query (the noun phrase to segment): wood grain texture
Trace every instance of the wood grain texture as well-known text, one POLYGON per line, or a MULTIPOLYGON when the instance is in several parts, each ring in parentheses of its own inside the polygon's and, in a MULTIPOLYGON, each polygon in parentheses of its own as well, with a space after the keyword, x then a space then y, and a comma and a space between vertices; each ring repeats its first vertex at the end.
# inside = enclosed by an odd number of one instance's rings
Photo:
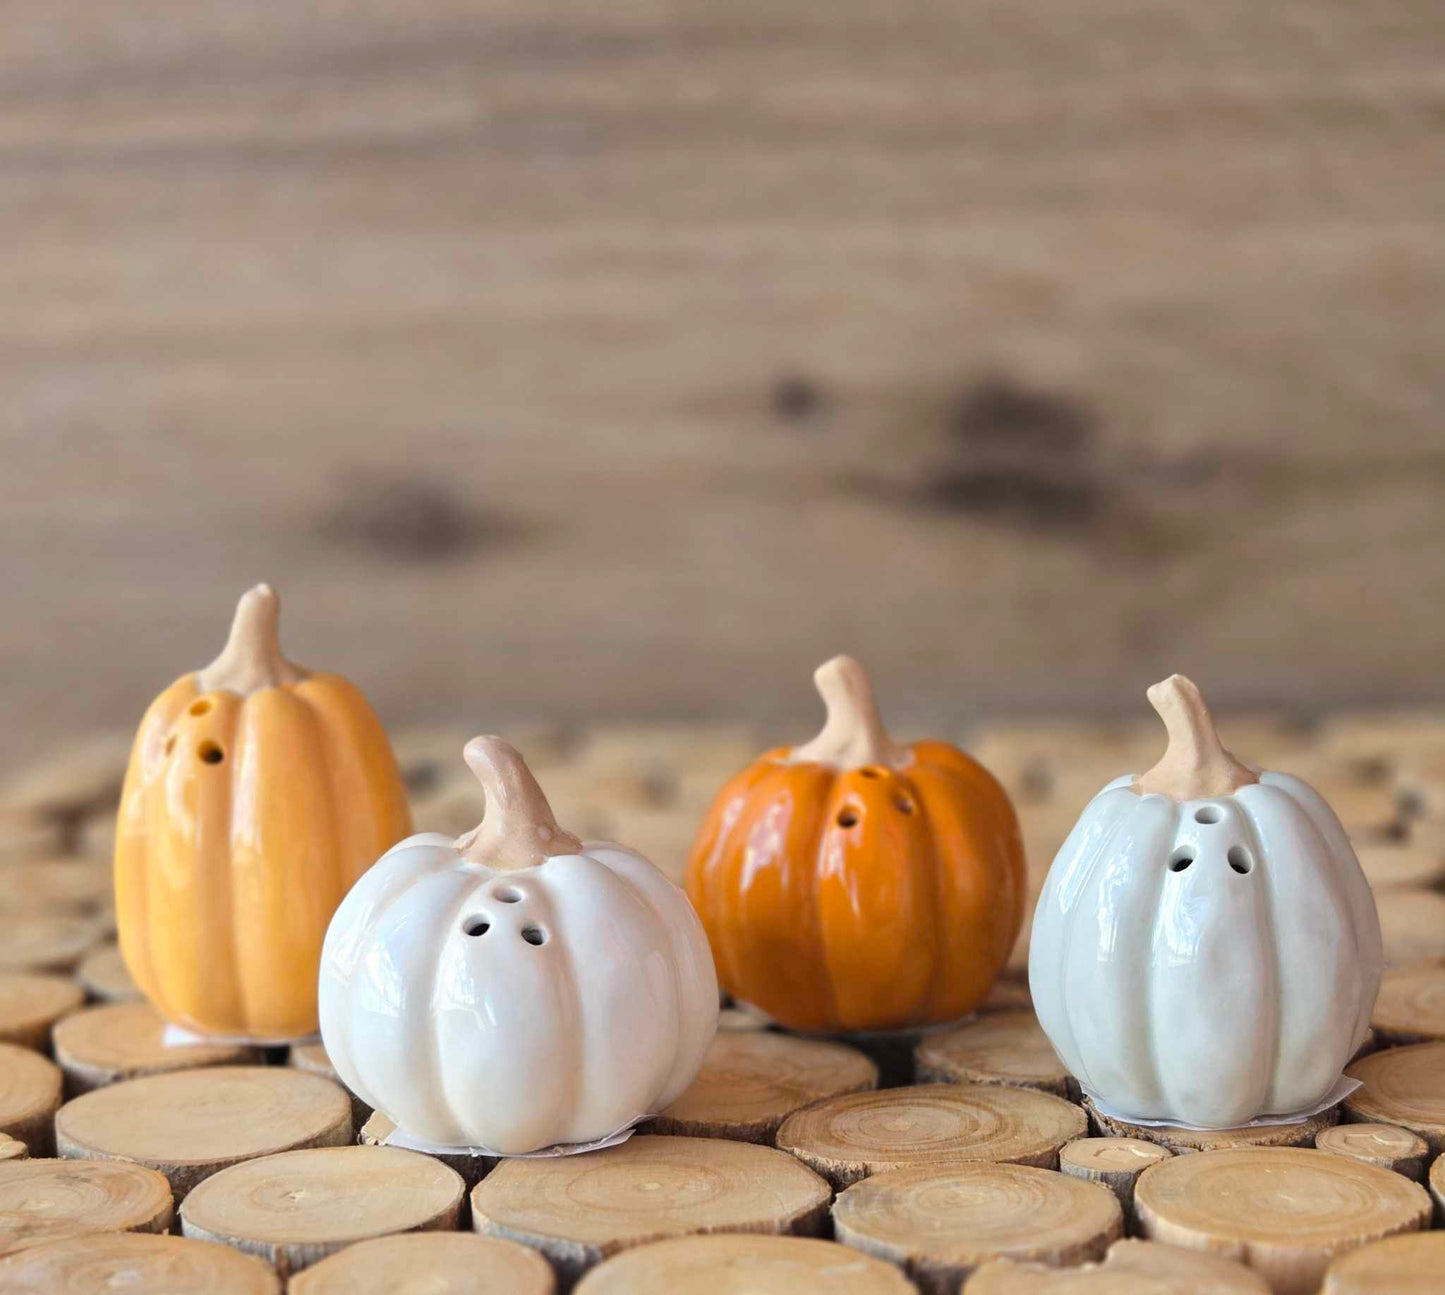
POLYGON ((0 1260, 0 1289, 15 1295, 99 1295, 114 1291, 146 1291, 203 1292, 207 1295, 281 1295, 281 1280, 262 1260, 225 1247, 168 1236, 132 1233, 90 1233, 40 1246, 0 1260))
POLYGON ((161 1233, 169 1230, 174 1214, 170 1186, 162 1174, 138 1165, 104 1160, 26 1159, 0 1163, 0 1255, 14 1253, 88 1231, 130 1231, 161 1233))
POLYGON ((1306 1120, 1288 1124, 1255 1126, 1224 1130, 1194 1130, 1177 1126, 1136 1124, 1101 1114, 1087 1096, 1082 1101, 1092 1127, 1100 1136, 1135 1139, 1165 1146, 1177 1155, 1205 1151, 1276 1147, 1310 1147, 1320 1132, 1336 1123, 1340 1117, 1339 1108, 1331 1108, 1306 1120))
POLYGON ((1374 1242, 1335 1259, 1327 1269, 1320 1295, 1417 1295, 1424 1295, 1439 1286, 1445 1265, 1445 1233, 1437 1231, 1406 1234, 1374 1242))
POLYGON ((979 1268, 967 1285, 968 1295, 1269 1295, 1270 1288, 1263 1278, 1242 1265, 1220 1257, 1136 1239, 1116 1240, 1101 1263, 1090 1263, 1063 1270, 1007 1259, 997 1259, 979 1268))
POLYGON ((548 1262, 535 1250, 507 1241, 465 1233, 427 1231, 398 1234, 354 1243, 291 1277, 287 1287, 288 1295, 408 1295, 412 1290, 425 1295, 553 1295, 557 1284, 548 1262))
POLYGON ((1437 1157, 1445 1148, 1445 1042, 1433 1042, 1389 1049, 1354 1061, 1344 1073, 1363 1081, 1363 1086, 1346 1099, 1343 1107, 1346 1119, 1366 1123, 1383 1123, 1404 1128, 1422 1136, 1437 1157))
POLYGON ((1184 624, 1192 670, 1223 703, 1438 696, 1445 477, 1438 436, 1442 288, 1439 48, 1445 19, 1429 0, 1040 5, 805 3, 543 7, 512 0, 309 7, 259 0, 244 13, 161 0, 119 6, 11 0, 0 58, 0 434, 7 451, 0 506, 10 609, 0 636, 0 762, 16 764, 41 733, 130 725, 161 683, 213 655, 229 599, 261 575, 282 584, 299 659, 343 669, 374 694, 385 717, 443 720, 480 705, 496 728, 542 699, 555 714, 812 716, 806 671, 843 645, 870 662, 892 712, 949 723, 981 706, 1129 705, 1176 660, 1184 624))

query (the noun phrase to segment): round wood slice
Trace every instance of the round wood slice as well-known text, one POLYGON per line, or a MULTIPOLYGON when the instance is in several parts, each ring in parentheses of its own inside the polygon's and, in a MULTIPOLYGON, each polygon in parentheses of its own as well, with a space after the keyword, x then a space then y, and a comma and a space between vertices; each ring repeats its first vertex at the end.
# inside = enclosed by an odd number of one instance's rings
POLYGON ((95 733, 32 760, 0 787, 0 810, 40 818, 67 818, 105 807, 119 798, 134 737, 121 729, 95 733))
POLYGON ((89 860, 62 858, 48 858, 10 865, 4 869, 4 885, 0 889, 0 913, 7 915, 73 914, 93 911, 111 895, 114 883, 111 864, 89 860))
POLYGON ((1430 1218, 1430 1200, 1423 1188, 1399 1175, 1356 1160, 1303 1148, 1273 1148, 1209 1152, 1174 1158, 1147 1170, 1137 1185, 1135 1201, 1141 1232, 1150 1239, 1238 1259, 1262 1274, 1277 1295, 1314 1295, 1333 1256, 1382 1237, 1424 1228, 1430 1218))
POLYGON ((1398 1173, 1417 1182, 1424 1180, 1426 1164, 1430 1155, 1428 1144, 1419 1135, 1399 1127, 1375 1123, 1344 1123, 1322 1131, 1316 1138, 1316 1149, 1349 1157, 1398 1173))
POLYGON ((619 1254, 590 1271, 576 1289, 576 1295, 799 1295, 804 1292, 826 1291, 830 1295, 912 1295, 914 1288, 897 1267, 829 1241, 800 1237, 730 1234, 689 1237, 655 1243, 619 1254))
POLYGON ((1445 963, 1417 963, 1387 970, 1383 978, 1372 1016, 1372 1027, 1383 1046, 1393 1046, 1445 1039, 1445 963))
POLYGON ((70 973, 101 936, 96 923, 92 918, 70 915, 0 916, 0 971, 46 971, 70 973))
POLYGON ((1107 1116, 1097 1110, 1086 1095, 1082 1102, 1094 1131, 1101 1136, 1128 1138, 1161 1144, 1176 1154, 1186 1154, 1200 1151, 1265 1147, 1311 1147, 1319 1132, 1339 1121, 1339 1108, 1331 1108, 1305 1120, 1294 1123, 1223 1130, 1196 1130, 1173 1126, 1156 1126, 1137 1124, 1107 1116))
POLYGON ((1159 1144, 1131 1138, 1089 1137, 1070 1142, 1060 1151, 1059 1168, 1063 1173, 1106 1186, 1120 1202, 1127 1224, 1132 1224, 1134 1192, 1138 1177, 1148 1168, 1174 1154, 1168 1148, 1159 1144))
POLYGON ((879 1174, 852 1185, 839 1195, 832 1210, 836 1238, 845 1244, 900 1265, 925 1294, 958 1291, 960 1282, 981 1264, 1000 1256, 1066 1266, 1102 1258, 1109 1244, 1123 1233, 1123 1217, 1117 1198, 1101 1186, 1036 1167, 1016 1164, 967 1163, 948 1166, 902 1169, 879 1174))
POLYGON ((88 1231, 135 1231, 156 1233, 169 1231, 173 1215, 173 1203, 169 1185, 162 1175, 141 1166, 117 1161, 34 1159, 0 1163, 0 1255, 88 1231))
POLYGON ((1136 1239, 1116 1240, 1101 1263, 1061 1270, 1002 1258, 981 1266, 968 1282, 967 1295, 1270 1295, 1270 1286, 1257 1272, 1225 1258, 1136 1239))
POLYGON ((410 1232, 354 1243, 290 1278, 287 1295, 400 1295, 413 1290, 430 1295, 551 1295, 557 1287, 550 1264, 535 1250, 515 1243, 465 1232, 410 1232))
POLYGON ((734 1032, 716 1034, 698 1076, 677 1101, 647 1124, 647 1132, 697 1137, 719 1137, 770 1145, 780 1124, 787 1116, 823 1098, 870 1089, 877 1084, 878 1070, 869 1057, 845 1045, 761 1031, 734 1032))
POLYGON ((81 987, 61 977, 34 973, 0 973, 0 1041, 39 1050, 46 1049, 51 1026, 62 1017, 78 1008, 85 998, 81 987))
POLYGON ((53 1063, 33 1050, 12 1044, 0 1044, 0 1133, 25 1144, 31 1155, 50 1155, 54 1146, 52 1125, 61 1101, 62 1074, 53 1063))
POLYGON ((54 854, 64 848, 66 834, 62 824, 7 811, 0 807, 0 867, 54 854))
POLYGON ((179 1211, 183 1236, 226 1244, 268 1260, 283 1276, 303 1269, 353 1242, 400 1232, 456 1229, 465 1193, 463 1178, 435 1158, 391 1147, 333 1146, 286 1152, 245 1161, 210 1176, 189 1193, 179 1211))
POLYGON ((1037 1090, 977 1084, 939 1084, 852 1094, 823 1102, 790 1116, 777 1132, 777 1147, 796 1156, 839 1190, 871 1174, 904 1167, 973 1160, 1020 1163, 1056 1169, 1061 1147, 1086 1133, 1086 1120, 1081 1108, 1037 1090))
POLYGON ((1445 1224, 1445 1156, 1437 1156, 1431 1164, 1427 1178, 1429 1190, 1435 1206, 1435 1218, 1437 1225, 1445 1224))
POLYGON ((1347 1097, 1343 1105, 1348 1121, 1389 1124, 1410 1130, 1423 1137, 1437 1156, 1445 1147, 1445 1042, 1434 1042, 1384 1050, 1364 1057, 1348 1066, 1345 1074, 1362 1080, 1364 1086, 1347 1097))
MULTIPOLYGON (((469 1189, 474 1186, 500 1163, 500 1157, 462 1153, 440 1154, 434 1157, 460 1175, 469 1189)), ((379 1146, 397 1129, 395 1123, 382 1112, 373 1110, 362 1127, 358 1139, 362 1145, 379 1146)))
MULTIPOLYGON (((288 1051, 288 1064, 303 1071, 324 1076, 341 1086, 346 1087, 336 1072, 324 1047, 319 1041, 305 1044, 293 1044, 288 1051)), ((352 1104, 353 1128, 360 1130, 373 1113, 369 1106, 348 1089, 352 1104)))
POLYGON ((1421 1295, 1440 1290, 1445 1283, 1445 1231, 1406 1233, 1369 1244, 1334 1259, 1327 1270, 1321 1295, 1421 1295))
POLYGON ((977 1011, 984 1013, 1021 1009, 1032 1011, 1032 1001, 1028 983, 1023 979, 1002 977, 996 981, 989 994, 977 1011))
POLYGON ((717 1031, 755 1031, 767 1029, 771 1023, 770 1019, 758 1010, 745 1004, 736 1004, 719 1010, 717 1031))
POLYGON ((948 1032, 927 1035, 915 1049, 915 1073, 920 1083, 985 1083, 1033 1088, 1075 1101, 1078 1096, 1078 1085, 1059 1060, 1031 1008, 994 1011, 948 1032))
POLYGON ((726 1140, 639 1135, 606 1150, 565 1157, 505 1160, 471 1192, 473 1227, 481 1233, 536 1246, 550 1259, 566 1286, 603 1259, 623 1250, 673 1236, 717 1232, 817 1234, 825 1225, 830 1194, 827 1184, 791 1157, 771 1148, 726 1140))
POLYGON ((280 1278, 261 1260, 227 1248, 165 1235, 96 1232, 49 1243, 0 1260, 0 1290, 7 1295, 116 1295, 117 1291, 145 1295, 281 1295, 280 1278))
POLYGON ((117 944, 107 944, 90 951, 80 963, 75 973, 76 978, 91 996, 102 1001, 121 1001, 142 997, 126 966, 117 944))
POLYGON ((1432 846, 1402 842, 1387 841, 1356 845, 1357 856, 1372 890, 1376 892, 1398 888, 1433 888, 1445 879, 1445 857, 1432 846))
POLYGON ((178 1202, 200 1181, 233 1164, 285 1150, 347 1144, 351 1139, 350 1103, 346 1092, 328 1080, 287 1068, 251 1066, 184 1070, 125 1081, 87 1093, 65 1104, 55 1118, 56 1140, 61 1156, 115 1158, 147 1165, 165 1175, 178 1202))
POLYGON ((75 1013, 59 1023, 53 1033, 54 1055, 66 1078, 66 1093, 76 1095, 127 1079, 189 1068, 219 1065, 257 1063, 263 1059, 259 1049, 237 1044, 211 1043, 166 1044, 163 1040, 166 1023, 146 1001, 138 1000, 94 1006, 75 1013))
POLYGON ((1445 957, 1445 895, 1425 889, 1392 889, 1375 894, 1375 899, 1383 936, 1385 961, 1388 966, 1397 966, 1420 961, 1445 957))
POLYGON ((25 1143, 5 1135, 0 1135, 0 1162, 29 1158, 29 1148, 25 1143))

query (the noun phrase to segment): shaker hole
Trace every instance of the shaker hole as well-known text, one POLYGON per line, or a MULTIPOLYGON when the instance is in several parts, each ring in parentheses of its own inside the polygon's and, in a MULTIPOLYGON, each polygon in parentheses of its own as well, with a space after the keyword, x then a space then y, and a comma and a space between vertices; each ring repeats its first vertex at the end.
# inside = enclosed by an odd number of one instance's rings
POLYGON ((860 776, 870 779, 877 779, 882 777, 882 770, 876 767, 870 766, 859 770, 860 776))
POLYGON ((504 903, 516 903, 520 901, 524 898, 522 892, 512 887, 508 887, 494 891, 494 898, 498 901, 504 903))
POLYGON ((1176 851, 1170 859, 1168 866, 1170 871, 1177 873, 1185 870, 1194 862, 1195 855, 1192 848, 1185 847, 1176 851))
POLYGON ((1236 845, 1230 848, 1227 854, 1227 859, 1232 869, 1237 873, 1242 875, 1250 873, 1252 866, 1252 860, 1249 852, 1244 846, 1236 845))
POLYGON ((189 708, 189 713, 193 716, 201 716, 206 714, 212 707, 212 702, 207 699, 202 699, 193 703, 189 708))
POLYGON ((896 808, 903 814, 912 814, 915 808, 913 802, 906 797, 900 796, 894 802, 896 808))
POLYGON ((200 745, 197 752, 199 759, 205 763, 214 765, 221 763, 224 759, 224 752, 218 744, 212 741, 206 741, 200 745))
POLYGON ((1222 811, 1215 805, 1206 805, 1197 810, 1194 816, 1196 822, 1203 824, 1211 824, 1218 823, 1222 817, 1222 811))
POLYGON ((465 919, 462 929, 467 936, 482 936, 490 929, 490 922, 478 914, 465 919))
POLYGON ((165 743, 164 752, 167 756, 171 755, 175 748, 177 740, 176 735, 171 735, 165 743))
POLYGON ((546 942, 547 938, 546 932, 539 927, 529 926, 520 931, 522 938, 532 946, 541 946, 546 942))
POLYGON ((836 821, 839 827, 850 828, 856 825, 859 820, 858 814, 852 808, 845 808, 839 812, 836 821))

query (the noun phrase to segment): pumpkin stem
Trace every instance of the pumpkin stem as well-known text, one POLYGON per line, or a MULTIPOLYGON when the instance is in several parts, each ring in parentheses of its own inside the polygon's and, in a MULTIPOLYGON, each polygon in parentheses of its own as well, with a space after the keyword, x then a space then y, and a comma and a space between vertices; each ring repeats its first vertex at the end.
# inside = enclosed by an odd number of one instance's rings
POLYGON ((456 840, 455 847, 468 861, 501 871, 518 870, 538 865, 550 857, 580 852, 581 840, 558 826, 544 793, 518 751, 498 736, 479 736, 465 744, 464 758, 482 786, 487 799, 482 823, 456 840))
POLYGON ((852 768, 876 764, 898 769, 912 758, 909 749, 892 742, 883 726, 870 681, 861 664, 847 655, 839 655, 826 662, 815 671, 814 682, 826 706, 826 719, 822 730, 809 742, 792 749, 788 763, 813 762, 840 768, 852 768))
POLYGON ((1241 787, 1259 782, 1258 776, 1223 747, 1209 711, 1195 683, 1177 674, 1147 689, 1148 699, 1165 724, 1169 743, 1161 761, 1135 780, 1134 789, 1139 794, 1164 794, 1181 801, 1231 795, 1241 787))
POLYGON ((279 597, 269 585, 261 583, 248 590, 239 600, 227 642, 219 656, 198 673, 197 680, 201 691, 228 691, 244 696, 268 687, 295 684, 306 678, 309 672, 287 659, 281 652, 279 642, 279 597))

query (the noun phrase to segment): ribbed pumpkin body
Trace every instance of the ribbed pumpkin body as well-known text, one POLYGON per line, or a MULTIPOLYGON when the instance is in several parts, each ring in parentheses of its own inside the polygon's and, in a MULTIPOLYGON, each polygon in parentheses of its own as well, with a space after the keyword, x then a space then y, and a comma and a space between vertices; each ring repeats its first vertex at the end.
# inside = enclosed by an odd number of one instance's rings
POLYGON ((169 1021, 203 1033, 285 1039, 316 1031, 318 960, 329 919, 352 884, 381 853, 410 832, 410 816, 397 766, 382 727, 361 693, 339 675, 314 674, 293 685, 264 687, 245 697, 226 690, 203 692, 194 673, 175 682, 150 705, 137 734, 122 795, 116 843, 116 901, 120 945, 127 966, 139 987, 169 1021))
POLYGON ((789 747, 768 752, 731 781, 715 799, 688 864, 687 891, 709 934, 722 987, 793 1029, 812 1031, 884 1029, 949 1021, 972 1011, 986 996, 1020 930, 1025 894, 1025 864, 1017 819, 1004 790, 980 764, 947 743, 926 740, 907 748, 911 757, 895 768, 877 764, 841 769, 820 762, 790 762, 789 747))

